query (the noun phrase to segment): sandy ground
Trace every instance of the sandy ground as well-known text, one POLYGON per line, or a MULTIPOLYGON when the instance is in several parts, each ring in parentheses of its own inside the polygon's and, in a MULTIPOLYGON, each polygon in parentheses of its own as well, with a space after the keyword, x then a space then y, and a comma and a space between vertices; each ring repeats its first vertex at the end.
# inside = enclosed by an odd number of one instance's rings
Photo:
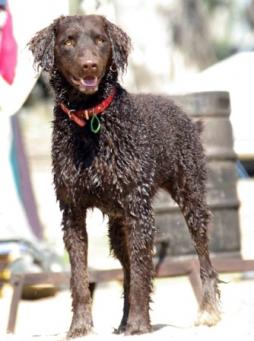
MULTIPOLYGON (((213 340, 217 338, 227 337, 233 339, 254 340, 254 296, 253 291, 254 279, 243 279, 237 275, 222 277, 230 283, 221 285, 222 295, 222 320, 216 327, 194 327, 193 323, 196 317, 197 305, 187 278, 164 279, 156 280, 153 298, 151 317, 154 330, 152 334, 135 337, 123 337, 126 339, 149 339, 153 340, 169 338, 173 340, 182 340, 186 338, 196 340, 213 340)), ((0 340, 26 341, 33 340, 46 340, 51 341, 63 340, 71 319, 69 291, 59 293, 55 298, 41 300, 37 302, 27 302, 23 301, 20 305, 16 335, 10 335, 0 334, 0 340)), ((85 339, 90 340, 115 340, 123 338, 112 334, 113 328, 117 326, 122 311, 121 286, 117 283, 100 286, 96 291, 93 308, 94 322, 94 333, 85 339)), ((1 324, 6 321, 1 316, 1 324)))
MULTIPOLYGON (((254 273, 220 275, 227 284, 221 284, 222 298, 222 320, 216 327, 193 327, 197 311, 197 305, 188 279, 184 277, 165 279, 155 279, 153 299, 151 314, 151 319, 154 331, 148 335, 125 337, 124 340, 130 339, 147 340, 167 339, 174 340, 213 340, 217 339, 240 340, 254 340, 254 273)), ((17 341, 44 340, 53 341, 64 340, 71 320, 71 304, 69 291, 59 292, 55 297, 34 301, 22 301, 19 307, 15 336, 5 334, 7 323, 10 301, 12 290, 6 287, 4 296, 0 300, 0 341, 17 341)), ((94 333, 80 340, 117 340, 123 337, 112 334, 114 327, 118 326, 122 312, 122 291, 120 283, 114 282, 97 286, 95 293, 93 308, 94 326, 94 333)), ((254 181, 242 181, 238 185, 238 190, 241 203, 240 216, 242 235, 242 252, 244 257, 254 259, 254 251, 253 246, 254 234, 253 219, 254 181)))

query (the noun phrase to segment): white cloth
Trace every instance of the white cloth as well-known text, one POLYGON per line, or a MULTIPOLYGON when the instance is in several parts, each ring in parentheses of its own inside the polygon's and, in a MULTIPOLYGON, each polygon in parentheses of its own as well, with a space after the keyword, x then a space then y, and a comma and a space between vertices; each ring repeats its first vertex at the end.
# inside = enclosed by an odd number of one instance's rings
POLYGON ((57 17, 68 13, 68 0, 22 0, 9 0, 9 4, 13 19, 14 34, 18 47, 18 60, 16 70, 16 74, 13 85, 8 85, 0 76, 0 114, 11 115, 15 114, 22 106, 33 87, 38 77, 38 73, 33 69, 33 59, 31 54, 27 47, 27 44, 35 33, 48 25, 57 17))
POLYGON ((57 17, 68 13, 68 0, 22 0, 9 0, 10 9, 13 17, 14 33, 18 46, 18 61, 14 83, 9 86, 0 76, 0 136, 1 140, 0 145, 0 239, 19 238, 33 240, 34 238, 30 228, 21 202, 17 192, 10 158, 12 138, 12 133, 10 120, 10 116, 16 113, 22 106, 33 87, 39 75, 34 71, 32 56, 26 47, 29 41, 36 32, 48 25, 57 17))

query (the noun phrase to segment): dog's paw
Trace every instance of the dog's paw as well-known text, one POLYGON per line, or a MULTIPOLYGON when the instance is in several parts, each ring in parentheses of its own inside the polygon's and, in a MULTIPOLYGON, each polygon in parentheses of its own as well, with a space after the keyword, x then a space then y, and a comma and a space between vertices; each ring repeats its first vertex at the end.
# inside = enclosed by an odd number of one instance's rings
POLYGON ((219 311, 215 310, 211 312, 205 311, 200 311, 198 315, 197 319, 195 322, 195 326, 205 325, 210 327, 216 325, 221 319, 221 315, 219 311))
POLYGON ((149 333, 153 330, 149 324, 140 323, 136 322, 137 323, 130 324, 128 323, 125 328, 124 330, 124 334, 127 336, 128 335, 133 335, 149 333))
POLYGON ((67 336, 67 340, 76 338, 84 336, 90 333, 90 332, 91 331, 86 328, 80 328, 78 329, 73 329, 72 331, 72 329, 68 331, 67 336))
POLYGON ((67 339, 72 339, 84 336, 90 333, 91 333, 92 329, 92 325, 88 324, 90 325, 80 326, 76 326, 71 327, 67 334, 67 339))

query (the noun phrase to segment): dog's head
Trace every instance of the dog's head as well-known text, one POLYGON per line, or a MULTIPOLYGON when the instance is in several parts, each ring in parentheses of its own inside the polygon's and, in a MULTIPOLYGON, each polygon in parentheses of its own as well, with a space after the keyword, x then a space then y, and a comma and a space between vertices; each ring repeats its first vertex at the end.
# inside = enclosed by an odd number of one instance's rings
POLYGON ((95 93, 98 89, 100 83, 105 74, 110 71, 116 73, 125 70, 130 49, 130 39, 125 32, 102 16, 93 15, 87 16, 71 16, 61 17, 57 19, 49 26, 38 32, 31 40, 28 45, 34 56, 34 62, 44 70, 50 73, 55 69, 59 71, 73 87, 88 95, 95 93))

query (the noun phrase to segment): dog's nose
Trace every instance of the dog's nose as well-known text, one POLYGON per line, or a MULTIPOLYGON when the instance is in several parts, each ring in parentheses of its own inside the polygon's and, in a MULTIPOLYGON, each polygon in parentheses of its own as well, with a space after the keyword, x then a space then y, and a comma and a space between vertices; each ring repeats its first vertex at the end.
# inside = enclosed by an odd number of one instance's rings
POLYGON ((98 66, 97 62, 90 60, 88 60, 84 62, 83 65, 83 69, 86 71, 91 72, 89 71, 96 72, 98 70, 98 66))

